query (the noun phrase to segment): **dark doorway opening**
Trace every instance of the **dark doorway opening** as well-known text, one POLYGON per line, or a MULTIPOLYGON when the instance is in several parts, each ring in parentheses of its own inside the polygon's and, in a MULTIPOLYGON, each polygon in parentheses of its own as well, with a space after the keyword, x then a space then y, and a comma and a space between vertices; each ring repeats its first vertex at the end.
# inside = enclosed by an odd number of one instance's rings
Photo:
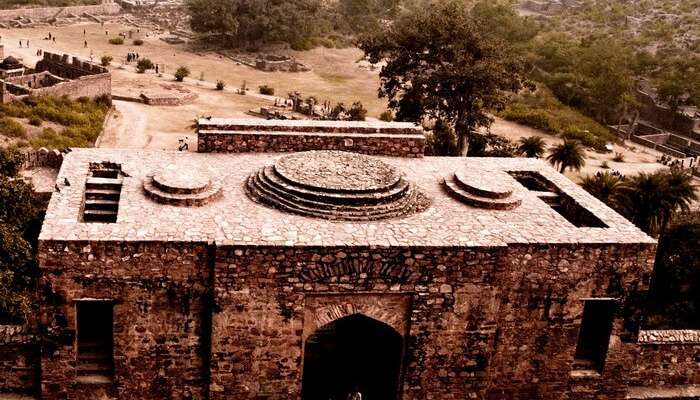
POLYGON ((77 313, 77 370, 79 376, 86 377, 92 377, 96 379, 111 377, 113 372, 113 304, 109 301, 81 301, 76 303, 77 313))
POLYGON ((574 369, 583 370, 592 370, 601 373, 604 367, 617 304, 615 300, 609 299, 592 299, 585 301, 583 317, 580 328, 578 342, 575 355, 574 369))
POLYGON ((347 400, 352 392, 360 392, 362 400, 394 400, 398 399, 403 349, 403 339, 398 332, 386 324, 359 314, 353 314, 330 323, 320 328, 308 338, 305 344, 304 369, 302 387, 302 400, 347 400))

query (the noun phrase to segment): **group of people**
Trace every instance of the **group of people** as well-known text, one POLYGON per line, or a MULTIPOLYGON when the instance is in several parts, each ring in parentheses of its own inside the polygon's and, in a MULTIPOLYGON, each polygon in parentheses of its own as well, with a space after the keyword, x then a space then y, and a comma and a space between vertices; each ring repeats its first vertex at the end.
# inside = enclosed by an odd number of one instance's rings
POLYGON ((130 52, 127 55, 127 63, 129 63, 133 61, 138 61, 140 57, 138 53, 134 53, 130 52))

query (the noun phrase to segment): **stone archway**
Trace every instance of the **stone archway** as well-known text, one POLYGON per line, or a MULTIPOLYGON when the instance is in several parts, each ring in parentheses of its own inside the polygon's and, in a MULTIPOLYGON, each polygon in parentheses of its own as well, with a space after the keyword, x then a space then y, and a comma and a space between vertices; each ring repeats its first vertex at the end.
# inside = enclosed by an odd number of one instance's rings
POLYGON ((361 314, 353 314, 335 320, 320 327, 305 340, 304 365, 302 385, 302 400, 345 400, 350 392, 359 391, 362 395, 362 400, 394 400, 398 398, 404 344, 402 335, 389 325, 361 314))

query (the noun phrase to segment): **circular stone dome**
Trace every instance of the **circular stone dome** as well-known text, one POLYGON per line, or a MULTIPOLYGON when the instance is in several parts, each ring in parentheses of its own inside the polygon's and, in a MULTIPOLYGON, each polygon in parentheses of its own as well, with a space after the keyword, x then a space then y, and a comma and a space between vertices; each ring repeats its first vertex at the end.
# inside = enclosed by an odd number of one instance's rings
POLYGON ((250 176, 246 183, 247 193, 252 200, 281 210, 307 216, 336 220, 368 221, 407 215, 427 208, 428 200, 418 193, 414 185, 404 179, 395 168, 374 157, 338 151, 310 151, 283 156, 273 166, 267 166, 250 176))
POLYGON ((221 196, 221 185, 217 182, 212 181, 204 171, 183 168, 181 169, 174 165, 170 165, 165 168, 148 175, 144 181, 143 185, 145 194, 150 198, 157 202, 164 204, 183 206, 200 206, 208 203, 221 196))

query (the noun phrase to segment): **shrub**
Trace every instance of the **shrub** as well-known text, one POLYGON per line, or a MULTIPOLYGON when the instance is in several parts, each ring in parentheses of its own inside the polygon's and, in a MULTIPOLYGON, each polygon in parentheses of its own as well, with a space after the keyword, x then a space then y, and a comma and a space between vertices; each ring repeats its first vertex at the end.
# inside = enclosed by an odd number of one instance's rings
POLYGON ((393 115, 391 111, 387 110, 380 114, 379 119, 382 121, 389 122, 393 121, 393 115))
POLYGON ((29 119, 29 124, 37 127, 41 126, 43 122, 39 117, 35 116, 31 116, 29 119))
POLYGON ((182 82, 186 77, 190 75, 190 71, 187 67, 183 66, 180 66, 175 73, 175 78, 178 82, 182 82))
POLYGON ((140 46, 144 44, 144 41, 141 39, 137 39, 133 41, 133 44, 136 46, 140 46))
POLYGON ((219 90, 224 90, 226 83, 222 80, 217 80, 216 85, 216 89, 219 90))
POLYGON ((151 60, 147 58, 142 58, 144 59, 140 59, 137 63, 137 72, 139 73, 143 73, 147 70, 149 70, 153 68, 153 64, 151 60))
POLYGON ((21 124, 14 120, 9 118, 4 117, 0 119, 0 135, 12 138, 26 138, 27 134, 26 130, 21 124))
POLYGON ((113 57, 108 55, 105 55, 101 57, 101 65, 105 67, 109 66, 112 61, 113 61, 113 57))
POLYGON ((352 121, 363 121, 366 119, 367 111, 361 102, 355 102, 352 106, 348 111, 349 119, 352 121))
POLYGON ((618 162, 624 162, 625 160, 624 154, 620 153, 615 153, 615 156, 613 157, 613 161, 618 162))
POLYGON ((121 37, 117 37, 115 38, 110 38, 108 42, 111 44, 116 45, 123 45, 124 43, 124 39, 121 37))
POLYGON ((270 87, 267 85, 261 85, 263 86, 259 86, 259 90, 260 94, 267 95, 274 95, 275 91, 274 88, 270 87))
POLYGON ((600 168, 605 169, 610 169, 609 163, 607 161, 603 161, 600 166, 600 168))

